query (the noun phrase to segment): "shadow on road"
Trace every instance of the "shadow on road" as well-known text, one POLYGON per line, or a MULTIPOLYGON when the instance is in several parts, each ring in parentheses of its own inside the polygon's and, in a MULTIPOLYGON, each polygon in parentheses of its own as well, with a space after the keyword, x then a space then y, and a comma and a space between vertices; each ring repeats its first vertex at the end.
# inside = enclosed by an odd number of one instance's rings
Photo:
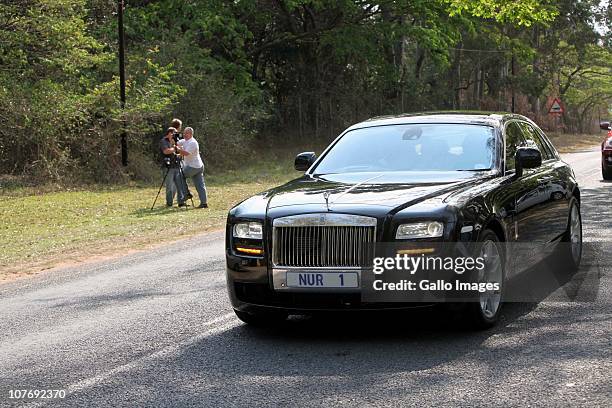
MULTIPOLYGON (((604 322, 609 318, 601 312, 594 312, 590 304, 558 305, 545 314, 533 314, 537 304, 508 304, 499 327, 489 331, 473 332, 460 329, 455 323, 435 310, 424 310, 381 317, 346 316, 321 319, 291 319, 275 330, 256 329, 241 325, 204 340, 186 349, 172 361, 172 375, 163 378, 165 392, 173 395, 173 404, 184 405, 204 401, 211 406, 223 406, 229 403, 260 401, 276 401, 280 405, 325 406, 328 399, 344 395, 365 401, 374 389, 377 400, 390 401, 399 396, 406 396, 417 390, 434 392, 451 389, 447 384, 467 381, 474 386, 492 387, 517 380, 517 373, 554 366, 559 360, 576 361, 593 358, 611 358, 610 348, 603 344, 584 346, 584 337, 567 334, 568 314, 578 321, 604 322), (308 401, 302 400, 308 394, 308 401)), ((543 373, 543 377, 556 374, 552 371, 543 373)), ((151 404, 160 396, 151 395, 151 404)), ((470 402, 469 395, 464 395, 464 402, 470 402)))
MULTIPOLYGON (((612 358, 612 350, 605 337, 583 333, 580 327, 604 326, 609 323, 610 303, 597 304, 592 296, 581 301, 514 303, 505 304, 499 325, 488 331, 472 331, 467 329, 450 314, 438 308, 424 308, 402 313, 342 314, 308 317, 293 317, 277 328, 260 329, 241 324, 186 348, 172 362, 172 373, 180 373, 180 379, 163 377, 167 388, 177 398, 172 402, 183 406, 205 400, 208 404, 221 406, 238 401, 272 400, 290 405, 322 405, 341 395, 367 400, 373 389, 378 401, 390 401, 401 395, 405 398, 413 392, 452 392, 462 387, 448 387, 449 383, 467 383, 469 388, 484 387, 491 389, 511 383, 524 381, 525 373, 535 371, 541 384, 551 384, 559 381, 555 367, 576 364, 593 358, 608 361, 612 358), (308 389, 308 401, 303 401, 298 393, 308 389), (205 382, 205 392, 193 392, 194 388, 202 387, 205 382)), ((584 273, 580 272, 565 279, 563 289, 577 280, 585 280, 584 273)), ((471 398, 469 392, 462 396, 462 402, 477 404, 483 401, 471 398)), ((439 401, 455 397, 434 394, 439 401)), ((597 379, 591 379, 596 386, 607 387, 597 379)), ((540 294, 542 301, 550 292, 540 294)), ((151 403, 157 401, 152 394, 151 403)))

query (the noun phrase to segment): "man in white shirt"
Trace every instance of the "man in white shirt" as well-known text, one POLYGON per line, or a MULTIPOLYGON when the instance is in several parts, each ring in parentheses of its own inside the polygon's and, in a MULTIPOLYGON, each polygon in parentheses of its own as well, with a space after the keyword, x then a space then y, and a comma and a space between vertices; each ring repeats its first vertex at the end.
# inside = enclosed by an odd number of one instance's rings
POLYGON ((207 199, 207 193, 204 181, 203 170, 204 172, 204 165, 199 153, 199 144, 193 136, 194 131, 190 126, 184 129, 183 134, 184 138, 178 142, 179 150, 179 154, 184 157, 183 164, 184 162, 183 172, 186 178, 190 178, 192 181, 197 191, 200 200, 200 204, 198 208, 208 208, 207 199))

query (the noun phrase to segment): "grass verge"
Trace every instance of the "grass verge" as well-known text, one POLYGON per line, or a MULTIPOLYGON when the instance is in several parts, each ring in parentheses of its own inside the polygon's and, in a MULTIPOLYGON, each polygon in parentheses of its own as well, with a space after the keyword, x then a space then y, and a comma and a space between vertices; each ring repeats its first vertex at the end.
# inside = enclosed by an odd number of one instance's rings
POLYGON ((569 153, 586 149, 591 149, 600 145, 605 137, 605 133, 593 134, 571 134, 548 132, 547 135, 556 148, 561 153, 569 153))
MULTIPOLYGON (((249 196, 299 176, 292 168, 292 158, 289 153, 282 159, 264 160, 262 164, 249 166, 240 171, 229 171, 221 175, 208 177, 206 181, 209 195, 209 209, 167 208, 163 188, 154 210, 149 210, 160 185, 100 186, 96 185, 65 191, 49 191, 49 187, 39 189, 31 187, 5 189, 0 194, 1 233, 0 238, 0 281, 37 273, 42 270, 54 267, 78 263, 84 260, 104 256, 112 256, 162 243, 164 237, 171 241, 183 237, 223 227, 229 207, 249 196)), ((195 206, 200 203, 194 198, 195 206)))

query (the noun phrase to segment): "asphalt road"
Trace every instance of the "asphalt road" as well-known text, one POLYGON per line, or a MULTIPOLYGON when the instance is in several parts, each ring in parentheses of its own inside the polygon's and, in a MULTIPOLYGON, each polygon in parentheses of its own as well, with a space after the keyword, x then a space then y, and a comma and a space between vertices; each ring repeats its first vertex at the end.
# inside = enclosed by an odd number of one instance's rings
POLYGON ((0 286, 0 405, 53 406, 357 406, 429 406, 450 405, 473 406, 612 406, 612 206, 612 183, 601 182, 598 151, 568 154, 563 158, 573 165, 583 189, 583 216, 585 241, 609 241, 583 261, 588 264, 599 263, 600 269, 593 277, 580 272, 560 291, 589 282, 592 294, 561 302, 547 298, 538 303, 506 305, 500 325, 484 333, 462 330, 437 311, 422 311, 379 318, 336 316, 329 320, 297 318, 274 330, 253 329, 242 324, 232 314, 224 286, 223 233, 206 234, 159 250, 128 256, 114 261, 53 272, 0 286), (63 389, 68 395, 62 400, 10 400, 10 389, 63 389))

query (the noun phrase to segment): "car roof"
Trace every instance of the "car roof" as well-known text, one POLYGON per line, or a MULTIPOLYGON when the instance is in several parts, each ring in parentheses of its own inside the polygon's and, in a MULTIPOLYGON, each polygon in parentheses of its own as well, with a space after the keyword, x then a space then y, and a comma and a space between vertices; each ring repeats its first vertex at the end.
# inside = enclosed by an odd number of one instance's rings
POLYGON ((442 111, 440 112, 434 112, 412 113, 407 114, 383 116, 375 117, 351 126, 346 130, 378 126, 402 124, 433 123, 466 124, 475 124, 491 126, 499 126, 505 121, 509 119, 520 119, 529 121, 528 119, 520 115, 504 112, 459 111, 442 111))

